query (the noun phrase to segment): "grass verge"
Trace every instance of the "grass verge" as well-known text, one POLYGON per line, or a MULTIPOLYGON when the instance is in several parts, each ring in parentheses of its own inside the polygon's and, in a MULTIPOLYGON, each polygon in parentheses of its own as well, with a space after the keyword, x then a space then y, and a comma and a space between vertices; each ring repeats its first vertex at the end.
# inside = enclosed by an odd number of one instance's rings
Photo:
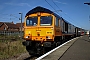
POLYGON ((6 41, 0 41, 0 60, 5 59, 19 55, 22 53, 23 53, 27 52, 25 48, 26 47, 22 45, 22 40, 12 41, 7 40, 9 41, 4 40, 6 41))

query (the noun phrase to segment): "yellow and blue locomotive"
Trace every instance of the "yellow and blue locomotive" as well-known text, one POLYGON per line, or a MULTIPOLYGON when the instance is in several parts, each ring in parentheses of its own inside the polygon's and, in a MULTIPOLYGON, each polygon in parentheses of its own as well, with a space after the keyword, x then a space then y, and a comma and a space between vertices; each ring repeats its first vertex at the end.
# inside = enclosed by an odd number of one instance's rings
POLYGON ((69 38, 76 36, 78 35, 75 33, 78 33, 78 28, 77 28, 73 25, 64 20, 63 18, 53 12, 48 9, 38 6, 39 7, 36 7, 28 12, 25 17, 24 26, 24 39, 27 40, 23 42, 23 46, 24 45, 26 46, 26 50, 28 51, 30 55, 37 54, 42 54, 46 52, 49 48, 53 48, 59 45, 63 42, 64 42, 69 38))

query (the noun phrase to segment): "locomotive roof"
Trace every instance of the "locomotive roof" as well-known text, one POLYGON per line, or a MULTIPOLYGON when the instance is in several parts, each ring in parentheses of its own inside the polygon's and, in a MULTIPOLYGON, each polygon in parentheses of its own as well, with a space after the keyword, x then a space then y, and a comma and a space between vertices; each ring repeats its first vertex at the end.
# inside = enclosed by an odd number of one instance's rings
POLYGON ((49 13, 54 15, 58 18, 60 18, 64 21, 70 24, 70 23, 55 13, 48 9, 40 6, 38 6, 34 8, 27 13, 25 17, 31 14, 39 12, 49 13))
POLYGON ((40 6, 38 6, 28 12, 26 15, 27 16, 34 13, 41 12, 49 13, 54 15, 60 18, 60 16, 59 16, 50 10, 42 7, 40 6))

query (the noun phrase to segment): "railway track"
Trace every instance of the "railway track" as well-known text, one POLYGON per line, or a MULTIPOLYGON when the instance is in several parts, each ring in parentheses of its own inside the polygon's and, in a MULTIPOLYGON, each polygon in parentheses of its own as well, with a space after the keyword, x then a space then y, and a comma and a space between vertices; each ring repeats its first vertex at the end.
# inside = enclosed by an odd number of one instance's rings
POLYGON ((34 60, 38 57, 32 56, 28 57, 23 60, 34 60))

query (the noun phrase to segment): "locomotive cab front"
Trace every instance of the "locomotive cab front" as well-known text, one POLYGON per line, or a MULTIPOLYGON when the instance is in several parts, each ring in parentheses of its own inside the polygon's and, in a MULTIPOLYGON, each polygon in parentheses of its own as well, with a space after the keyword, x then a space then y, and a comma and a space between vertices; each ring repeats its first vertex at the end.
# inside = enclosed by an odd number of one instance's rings
POLYGON ((50 48, 50 49, 55 47, 59 45, 60 43, 60 39, 59 41, 60 37, 58 36, 61 36, 60 26, 58 27, 59 26, 54 26, 58 23, 56 22, 57 20, 55 14, 51 11, 42 7, 37 7, 33 9, 28 12, 25 17, 24 26, 24 39, 27 41, 22 42, 24 43, 22 44, 26 46, 26 50, 30 53, 29 54, 33 55, 31 54, 40 54, 41 52, 41 54, 45 52, 50 48))
POLYGON ((46 13, 42 13, 38 12, 40 13, 32 14, 26 17, 25 21, 24 32, 24 38, 25 40, 36 41, 42 41, 40 42, 47 41, 53 41, 53 34, 54 36, 53 28, 54 30, 53 25, 53 16, 50 14, 46 13), (38 16, 38 14, 39 14, 39 15, 38 16))

